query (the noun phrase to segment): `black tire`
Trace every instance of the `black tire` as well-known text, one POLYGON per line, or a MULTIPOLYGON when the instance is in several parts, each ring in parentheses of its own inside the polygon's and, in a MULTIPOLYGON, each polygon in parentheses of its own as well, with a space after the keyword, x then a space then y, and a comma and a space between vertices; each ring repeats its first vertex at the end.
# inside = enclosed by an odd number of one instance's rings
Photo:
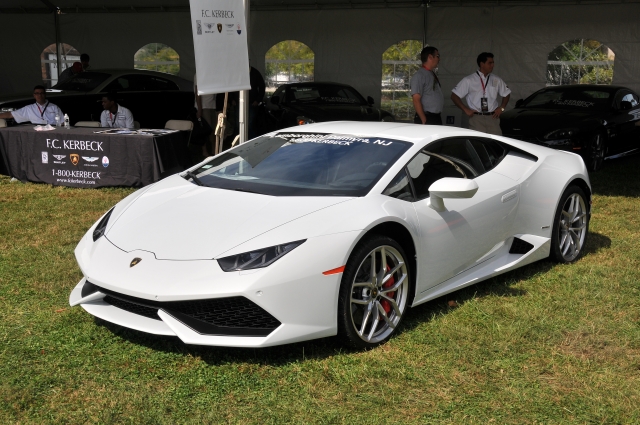
POLYGON ((588 200, 583 190, 579 187, 575 185, 571 185, 565 191, 560 199, 554 218, 552 233, 550 258, 560 263, 570 263, 574 262, 582 256, 588 233, 589 217, 589 207, 588 200))
POLYGON ((590 138, 587 146, 585 162, 586 162, 587 168, 590 172, 596 172, 602 169, 607 151, 607 142, 605 134, 602 132, 598 132, 590 138))
POLYGON ((387 341, 395 332, 409 307, 410 287, 409 267, 406 255, 400 244, 388 237, 380 235, 371 235, 362 240, 353 251, 346 265, 342 278, 338 303, 338 337, 344 344, 354 348, 365 349, 377 346, 387 341), (374 261, 375 278, 371 279, 371 262, 374 261), (383 266, 382 257, 384 252, 386 272, 382 274, 383 266))

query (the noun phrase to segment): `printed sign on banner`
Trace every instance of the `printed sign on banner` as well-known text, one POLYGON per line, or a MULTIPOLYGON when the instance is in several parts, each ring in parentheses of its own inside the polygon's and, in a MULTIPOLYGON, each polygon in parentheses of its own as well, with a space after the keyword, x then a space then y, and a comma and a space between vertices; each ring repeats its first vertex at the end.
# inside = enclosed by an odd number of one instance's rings
POLYGON ((246 90, 250 90, 248 51, 243 0, 190 0, 190 5, 194 43, 198 89, 200 95, 246 90))

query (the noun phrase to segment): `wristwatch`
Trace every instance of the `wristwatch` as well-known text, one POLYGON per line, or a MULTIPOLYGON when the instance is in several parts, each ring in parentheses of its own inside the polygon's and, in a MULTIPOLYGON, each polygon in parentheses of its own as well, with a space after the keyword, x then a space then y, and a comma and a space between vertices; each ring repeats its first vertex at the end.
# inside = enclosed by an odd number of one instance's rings
POLYGON ((506 110, 504 109, 506 108, 502 107, 500 108, 501 112, 504 112, 506 110))

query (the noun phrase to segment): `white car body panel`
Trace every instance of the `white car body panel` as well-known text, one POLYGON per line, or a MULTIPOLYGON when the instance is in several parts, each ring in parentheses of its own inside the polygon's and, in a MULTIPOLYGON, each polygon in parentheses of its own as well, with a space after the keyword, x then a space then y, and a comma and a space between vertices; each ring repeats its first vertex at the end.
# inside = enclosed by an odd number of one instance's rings
POLYGON ((393 223, 404 228, 412 240, 416 258, 415 293, 408 303, 416 305, 549 256, 552 220, 560 197, 572 180, 580 179, 588 188, 589 178, 582 159, 577 155, 509 139, 457 128, 384 123, 333 122, 308 125, 288 131, 295 132, 346 134, 402 140, 414 143, 386 172, 364 197, 271 196, 198 186, 177 174, 134 193, 119 203, 113 211, 103 236, 94 242, 92 235, 97 223, 86 233, 74 251, 84 277, 70 294, 70 305, 80 305, 92 315, 128 328, 159 335, 175 335, 187 344, 245 347, 263 347, 328 336, 337 334, 337 305, 342 276, 341 272, 323 273, 345 266, 353 249, 377 225, 393 223), (536 157, 537 161, 525 153, 511 152, 493 169, 473 179, 478 188, 471 198, 443 198, 445 210, 437 211, 429 206, 429 199, 410 202, 382 195, 386 187, 414 156, 432 141, 463 136, 495 139, 536 157), (158 320, 138 315, 110 305, 100 291, 82 297, 82 289, 88 281, 104 290, 153 303, 182 302, 243 296, 282 323, 267 336, 241 336, 204 334, 194 330, 163 308, 158 309, 158 320), (223 272, 217 259, 300 240, 306 241, 269 266, 255 270, 223 272), (514 237, 527 242, 534 247, 525 254, 509 254, 514 237), (131 261, 136 257, 142 260, 132 268, 131 261))

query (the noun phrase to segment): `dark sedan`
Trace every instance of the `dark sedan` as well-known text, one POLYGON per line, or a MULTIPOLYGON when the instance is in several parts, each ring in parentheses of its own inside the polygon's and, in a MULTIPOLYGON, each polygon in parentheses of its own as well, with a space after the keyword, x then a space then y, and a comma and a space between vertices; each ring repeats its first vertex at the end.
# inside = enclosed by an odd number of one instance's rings
MULTIPOLYGON (((168 74, 150 71, 127 69, 129 70, 93 70, 81 73, 47 90, 47 99, 61 108, 64 113, 68 114, 72 125, 79 121, 99 121, 103 108, 100 102, 104 94, 113 91, 117 92, 117 102, 131 111, 135 121, 139 122, 142 128, 164 128, 166 121, 173 119, 185 119, 194 108, 193 82, 168 74)), ((3 112, 15 110, 34 102, 32 94, 25 94, 0 99, 0 108, 3 112)))
POLYGON ((394 121, 393 115, 383 110, 373 107, 374 102, 371 97, 365 98, 356 90, 352 87, 344 84, 311 82, 307 83, 286 84, 279 87, 267 103, 267 110, 270 117, 272 129, 278 129, 317 122, 346 120, 351 121, 394 121))
POLYGON ((538 144, 553 148, 571 151, 581 155, 590 171, 596 171, 601 168, 605 158, 622 156, 640 149, 640 100, 637 94, 624 87, 596 85, 570 85, 550 87, 540 90, 523 100, 517 100, 515 109, 501 115, 501 126, 504 136, 538 144))

